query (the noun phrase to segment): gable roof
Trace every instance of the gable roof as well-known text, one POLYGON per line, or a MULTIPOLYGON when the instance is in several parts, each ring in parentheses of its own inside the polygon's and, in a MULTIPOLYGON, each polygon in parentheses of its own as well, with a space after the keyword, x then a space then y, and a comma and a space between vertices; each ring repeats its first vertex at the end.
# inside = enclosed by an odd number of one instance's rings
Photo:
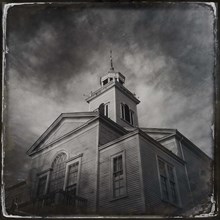
POLYGON ((176 129, 160 128, 139 128, 143 131, 150 136, 156 140, 161 143, 163 141, 175 136, 179 141, 183 141, 184 142, 186 147, 190 149, 190 150, 194 152, 201 157, 205 159, 211 160, 212 159, 197 146, 176 129))
POLYGON ((98 116, 100 114, 97 112, 75 112, 73 113, 62 113, 48 128, 37 140, 28 150, 26 153, 29 155, 38 147, 41 143, 46 142, 47 144, 59 138, 78 127, 85 123, 89 120, 93 118, 98 116), (82 119, 84 120, 80 123, 78 123, 74 126, 70 126, 66 124, 61 126, 60 127, 61 123, 66 119, 82 119), (51 137, 49 136, 53 133, 54 134, 53 137, 51 137))
POLYGON ((177 130, 176 129, 162 128, 145 128, 141 127, 140 129, 148 135, 152 137, 152 138, 156 140, 160 140, 160 139, 169 137, 176 134, 177 130))

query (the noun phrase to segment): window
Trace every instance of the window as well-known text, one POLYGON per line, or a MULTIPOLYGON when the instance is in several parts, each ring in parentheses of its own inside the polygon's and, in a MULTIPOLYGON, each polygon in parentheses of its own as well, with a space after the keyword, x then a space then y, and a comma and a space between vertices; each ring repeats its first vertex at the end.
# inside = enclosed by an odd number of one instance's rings
POLYGON ((104 107, 105 109, 104 103, 102 103, 100 104, 98 109, 101 115, 104 115, 104 107))
POLYGON ((176 187, 174 175, 174 171, 172 166, 168 165, 167 166, 169 176, 169 180, 171 195, 171 199, 173 203, 176 203, 177 201, 177 196, 176 187))
POLYGON ((108 106, 109 108, 109 103, 108 103, 104 105, 104 114, 107 118, 108 117, 108 113, 109 111, 108 106))
POLYGON ((47 179, 47 175, 43 175, 45 176, 40 177, 38 183, 37 192, 37 196, 40 196, 45 194, 46 186, 47 179))
POLYGON ((130 123, 130 114, 128 105, 125 104, 125 109, 124 107, 125 111, 125 120, 130 123))
POLYGON ((54 160, 52 164, 52 169, 50 185, 50 192, 57 191, 61 189, 63 189, 64 181, 65 171, 65 167, 66 163, 65 162, 67 157, 65 153, 60 153, 54 160))
POLYGON ((124 154, 122 153, 116 156, 112 157, 112 192, 113 198, 118 198, 122 197, 126 195, 126 188, 125 171, 125 167, 124 154))
POLYGON ((103 102, 101 105, 100 103, 99 109, 98 107, 100 114, 107 116, 105 117, 108 117, 109 113, 109 103, 104 104, 103 102))
POLYGON ((121 103, 121 118, 124 119, 125 119, 125 108, 124 104, 121 103))
POLYGON ((165 163, 163 161, 159 160, 159 164, 160 178, 161 182, 162 194, 162 198, 165 200, 169 200, 168 189, 167 183, 167 179, 165 167, 165 163))
POLYGON ((84 154, 80 154, 78 155, 77 155, 68 160, 66 164, 66 169, 65 174, 66 172, 65 178, 65 182, 64 189, 69 192, 74 196, 78 194, 79 182, 80 171, 82 155, 84 154))
POLYGON ((162 160, 159 159, 158 162, 159 166, 159 170, 161 189, 162 199, 166 201, 168 201, 174 204, 178 203, 177 189, 175 176, 174 173, 174 167, 167 163, 162 160))
POLYGON ((66 190, 71 192, 74 195, 76 195, 77 190, 78 178, 79 167, 79 163, 78 161, 74 163, 73 163, 68 166, 67 177, 67 179, 66 190))
POLYGON ((108 83, 108 79, 106 79, 103 81, 103 85, 106 85, 108 83))
POLYGON ((134 112, 130 109, 129 109, 128 105, 121 103, 121 118, 126 121, 132 125, 134 125, 134 112))
POLYGON ((130 111, 130 122, 133 126, 134 122, 134 113, 131 109, 130 111))

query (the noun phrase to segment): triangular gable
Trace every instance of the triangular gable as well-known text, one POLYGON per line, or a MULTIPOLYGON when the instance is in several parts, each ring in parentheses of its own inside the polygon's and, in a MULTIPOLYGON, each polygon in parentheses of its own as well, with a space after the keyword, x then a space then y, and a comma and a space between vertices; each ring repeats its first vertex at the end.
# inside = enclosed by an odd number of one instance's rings
POLYGON ((52 142, 66 134, 78 127, 85 123, 88 119, 82 119, 78 120, 74 118, 75 119, 66 119, 64 118, 60 123, 60 124, 49 136, 44 142, 46 145, 52 142))
POLYGON ((43 148, 49 144, 60 138, 66 134, 70 132, 84 124, 89 120, 97 116, 97 112, 77 112, 73 113, 62 113, 51 125, 40 137, 31 147, 27 152, 28 156, 29 155, 34 152, 41 148, 42 149, 43 148))
POLYGON ((152 137, 153 139, 158 140, 165 137, 176 134, 176 131, 178 130, 174 129, 160 128, 139 128, 148 135, 152 137))

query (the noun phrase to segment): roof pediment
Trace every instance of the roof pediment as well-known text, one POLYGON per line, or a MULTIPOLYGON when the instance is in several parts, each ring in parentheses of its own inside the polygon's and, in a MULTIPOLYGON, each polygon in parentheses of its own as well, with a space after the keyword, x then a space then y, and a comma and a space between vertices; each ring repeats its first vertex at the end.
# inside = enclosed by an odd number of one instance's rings
POLYGON ((39 138, 30 148, 27 152, 28 156, 35 152, 39 150, 44 148, 55 141, 63 137, 70 132, 81 126, 87 122, 88 121, 98 116, 98 112, 77 112, 73 113, 62 113, 49 127, 39 138))
POLYGON ((177 130, 175 129, 159 128, 139 128, 148 135, 152 137, 153 139, 158 140, 162 138, 168 137, 168 136, 176 134, 177 130))

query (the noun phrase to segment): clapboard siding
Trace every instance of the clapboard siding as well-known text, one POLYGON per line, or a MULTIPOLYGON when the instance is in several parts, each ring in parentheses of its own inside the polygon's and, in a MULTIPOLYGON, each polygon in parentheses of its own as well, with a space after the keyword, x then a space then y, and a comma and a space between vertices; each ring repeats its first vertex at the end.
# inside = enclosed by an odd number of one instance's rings
POLYGON ((200 204, 209 197, 212 189, 211 184, 212 186, 211 173, 211 160, 202 157, 198 154, 188 148, 185 144, 181 144, 181 145, 186 162, 187 170, 190 182, 191 189, 193 194, 194 201, 196 204, 200 203, 200 204))
POLYGON ((140 135, 140 149, 142 166, 143 174, 144 190, 146 205, 147 213, 152 214, 167 214, 172 213, 179 208, 188 206, 191 201, 190 193, 189 188, 187 184, 187 179, 186 177, 184 165, 168 154, 156 147, 151 143, 140 135), (159 177, 158 172, 157 161, 157 157, 159 157, 171 164, 175 167, 177 179, 177 182, 180 194, 180 204, 176 207, 171 204, 166 202, 166 203, 162 201, 161 196, 159 177))
POLYGON ((122 137, 122 133, 120 133, 117 131, 116 131, 112 128, 111 128, 105 124, 104 123, 100 123, 100 128, 99 143, 101 145, 103 145, 113 140, 115 140, 115 139, 120 137, 121 135, 122 137))
POLYGON ((137 134, 136 136, 131 137, 111 146, 100 151, 100 157, 99 180, 99 209, 101 212, 114 214, 121 213, 127 214, 130 213, 139 213, 139 214, 144 212, 143 193, 141 190, 140 167, 138 142, 137 141, 137 134), (112 201, 113 197, 111 191, 111 156, 118 153, 124 151, 125 151, 126 180, 127 184, 127 197, 112 201))
MULTIPOLYGON (((33 171, 35 171, 35 174, 43 171, 51 167, 53 160, 57 153, 62 151, 67 153, 69 159, 70 159, 82 153, 83 153, 81 160, 81 166, 79 184, 79 196, 80 196, 88 200, 88 210, 92 212, 95 211, 96 197, 96 192, 97 162, 96 157, 97 159, 98 139, 97 141, 98 133, 98 123, 96 123, 87 127, 84 131, 76 135, 73 135, 58 145, 53 147, 49 150, 41 153, 33 159, 33 171)), ((35 177, 36 179, 36 174, 35 177)), ((36 189, 36 184, 35 187, 36 189)))

